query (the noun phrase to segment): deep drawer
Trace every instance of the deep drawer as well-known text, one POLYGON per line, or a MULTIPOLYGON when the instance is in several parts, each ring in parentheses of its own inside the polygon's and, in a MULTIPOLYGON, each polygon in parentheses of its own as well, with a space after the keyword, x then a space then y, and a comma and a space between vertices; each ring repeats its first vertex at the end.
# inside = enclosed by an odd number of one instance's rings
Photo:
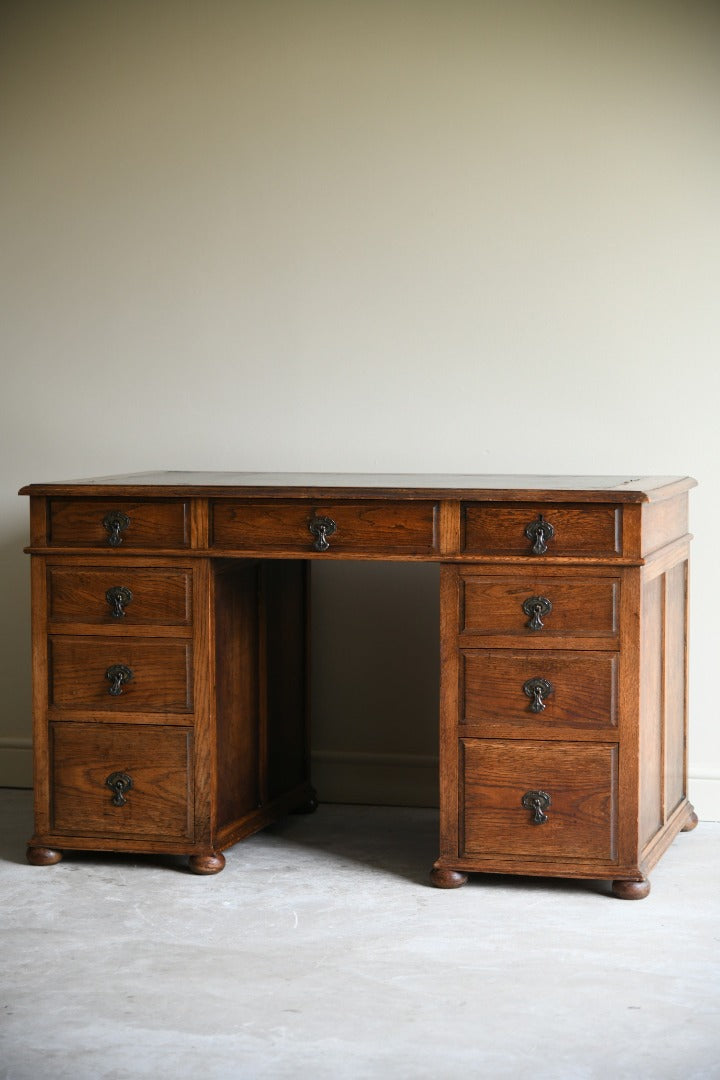
POLYGON ((106 639, 55 636, 49 642, 50 677, 50 705, 64 709, 88 709, 111 712, 187 713, 192 712, 192 662, 190 642, 124 638, 106 639), (129 678, 121 672, 113 672, 116 667, 130 672, 129 678))
POLYGON ((461 577, 461 632, 482 635, 512 635, 539 642, 552 637, 614 637, 617 633, 620 584, 617 578, 570 575, 544 576, 520 572, 512 577, 474 574, 468 571, 461 577))
POLYGON ((51 727, 52 791, 52 828, 54 832, 86 836, 184 840, 193 840, 192 729, 141 726, 55 723, 51 727))
POLYGON ((190 570, 159 568, 130 568, 117 565, 113 567, 89 567, 50 566, 48 570, 48 608, 50 621, 54 624, 72 622, 129 627, 139 625, 190 626, 192 619, 192 575, 190 570))
POLYGON ((616 858, 617 785, 617 747, 609 744, 583 743, 553 743, 507 740, 464 739, 460 743, 461 806, 460 855, 521 855, 525 857, 612 860, 616 858), (533 809, 531 800, 540 795, 541 801, 538 810, 533 809))
POLYGON ((500 504, 466 503, 462 505, 462 552, 483 555, 525 555, 531 558, 559 556, 580 557, 599 557, 616 556, 622 553, 622 511, 618 506, 604 505, 500 504))
POLYGON ((187 503, 176 501, 133 501, 96 498, 84 499, 51 499, 49 508, 48 544, 65 547, 95 547, 121 551, 148 548, 153 549, 187 547, 189 543, 189 516, 187 503))
POLYGON ((618 654, 613 652, 553 651, 467 650, 461 653, 461 722, 488 727, 506 725, 514 731, 539 725, 550 729, 568 727, 611 729, 617 726, 618 654))
POLYGON ((315 552, 371 554, 428 555, 435 552, 435 503, 428 501, 407 501, 392 503, 371 500, 324 503, 312 503, 305 501, 234 501, 216 501, 212 508, 212 543, 215 547, 254 552, 275 551, 311 554, 315 552), (324 521, 332 523, 322 532, 321 527, 324 521))

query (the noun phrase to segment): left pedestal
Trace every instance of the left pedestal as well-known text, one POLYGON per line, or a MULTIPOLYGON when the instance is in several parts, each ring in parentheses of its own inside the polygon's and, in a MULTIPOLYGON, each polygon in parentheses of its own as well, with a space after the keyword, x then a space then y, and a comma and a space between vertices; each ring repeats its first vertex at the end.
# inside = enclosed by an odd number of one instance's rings
POLYGON ((299 559, 275 564, 255 559, 217 559, 189 554, 191 536, 202 539, 203 510, 180 500, 33 499, 32 559, 35 830, 26 855, 33 865, 51 865, 73 850, 187 855, 192 872, 205 875, 221 872, 225 862, 222 850, 310 799, 306 722, 306 564, 299 559), (178 554, 158 553, 152 549, 174 546, 178 554))

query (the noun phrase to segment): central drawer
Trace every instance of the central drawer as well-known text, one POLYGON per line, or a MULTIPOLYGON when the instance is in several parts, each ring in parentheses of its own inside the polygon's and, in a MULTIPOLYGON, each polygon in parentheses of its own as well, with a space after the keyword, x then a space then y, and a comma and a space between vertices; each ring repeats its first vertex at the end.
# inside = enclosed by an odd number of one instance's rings
POLYGON ((301 554, 321 553, 419 556, 436 554, 436 503, 429 501, 401 501, 390 503, 378 500, 311 502, 305 500, 277 501, 217 500, 211 507, 211 545, 217 548, 251 552, 289 552, 301 554))
POLYGON ((187 641, 162 641, 139 638, 81 638, 56 636, 51 638, 49 644, 50 678, 50 704, 60 709, 89 709, 106 712, 190 713, 192 709, 192 666, 191 643, 187 641))

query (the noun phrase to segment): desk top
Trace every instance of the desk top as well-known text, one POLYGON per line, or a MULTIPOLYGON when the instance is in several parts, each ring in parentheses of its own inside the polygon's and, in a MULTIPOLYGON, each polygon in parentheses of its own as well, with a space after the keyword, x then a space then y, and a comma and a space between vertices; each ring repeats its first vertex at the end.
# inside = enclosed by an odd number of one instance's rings
POLYGON ((121 496, 130 498, 159 497, 271 498, 460 499, 483 501, 535 501, 547 498, 557 502, 595 502, 636 503, 663 500, 697 485, 692 477, 666 476, 643 477, 623 476, 511 475, 493 474, 400 474, 212 472, 152 471, 69 481, 30 484, 21 489, 20 495, 47 496, 121 496))

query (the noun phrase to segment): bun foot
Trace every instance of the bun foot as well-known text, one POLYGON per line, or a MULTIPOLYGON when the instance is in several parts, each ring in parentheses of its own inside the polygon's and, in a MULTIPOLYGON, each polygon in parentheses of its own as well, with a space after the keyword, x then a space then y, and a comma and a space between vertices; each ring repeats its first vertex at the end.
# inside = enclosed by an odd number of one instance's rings
POLYGON ((650 882, 646 878, 639 881, 625 880, 614 880, 612 884, 612 893, 616 898, 628 900, 639 900, 647 897, 650 891, 650 882))
POLYGON ((32 865, 43 866, 55 864, 62 860, 63 854, 61 850, 43 847, 28 846, 26 853, 27 861, 32 865))
POLYGON ((438 888, 447 889, 453 889, 461 887, 466 884, 468 878, 467 874, 457 871, 445 869, 434 868, 431 872, 430 877, 433 885, 438 888))
POLYGON ((224 855, 219 852, 206 855, 192 855, 189 859, 189 867, 192 872, 199 875, 213 875, 222 871, 225 866, 226 862, 224 855))
POLYGON ((697 815, 693 810, 690 815, 687 821, 680 831, 684 832, 688 832, 694 830, 698 824, 699 819, 697 815))

